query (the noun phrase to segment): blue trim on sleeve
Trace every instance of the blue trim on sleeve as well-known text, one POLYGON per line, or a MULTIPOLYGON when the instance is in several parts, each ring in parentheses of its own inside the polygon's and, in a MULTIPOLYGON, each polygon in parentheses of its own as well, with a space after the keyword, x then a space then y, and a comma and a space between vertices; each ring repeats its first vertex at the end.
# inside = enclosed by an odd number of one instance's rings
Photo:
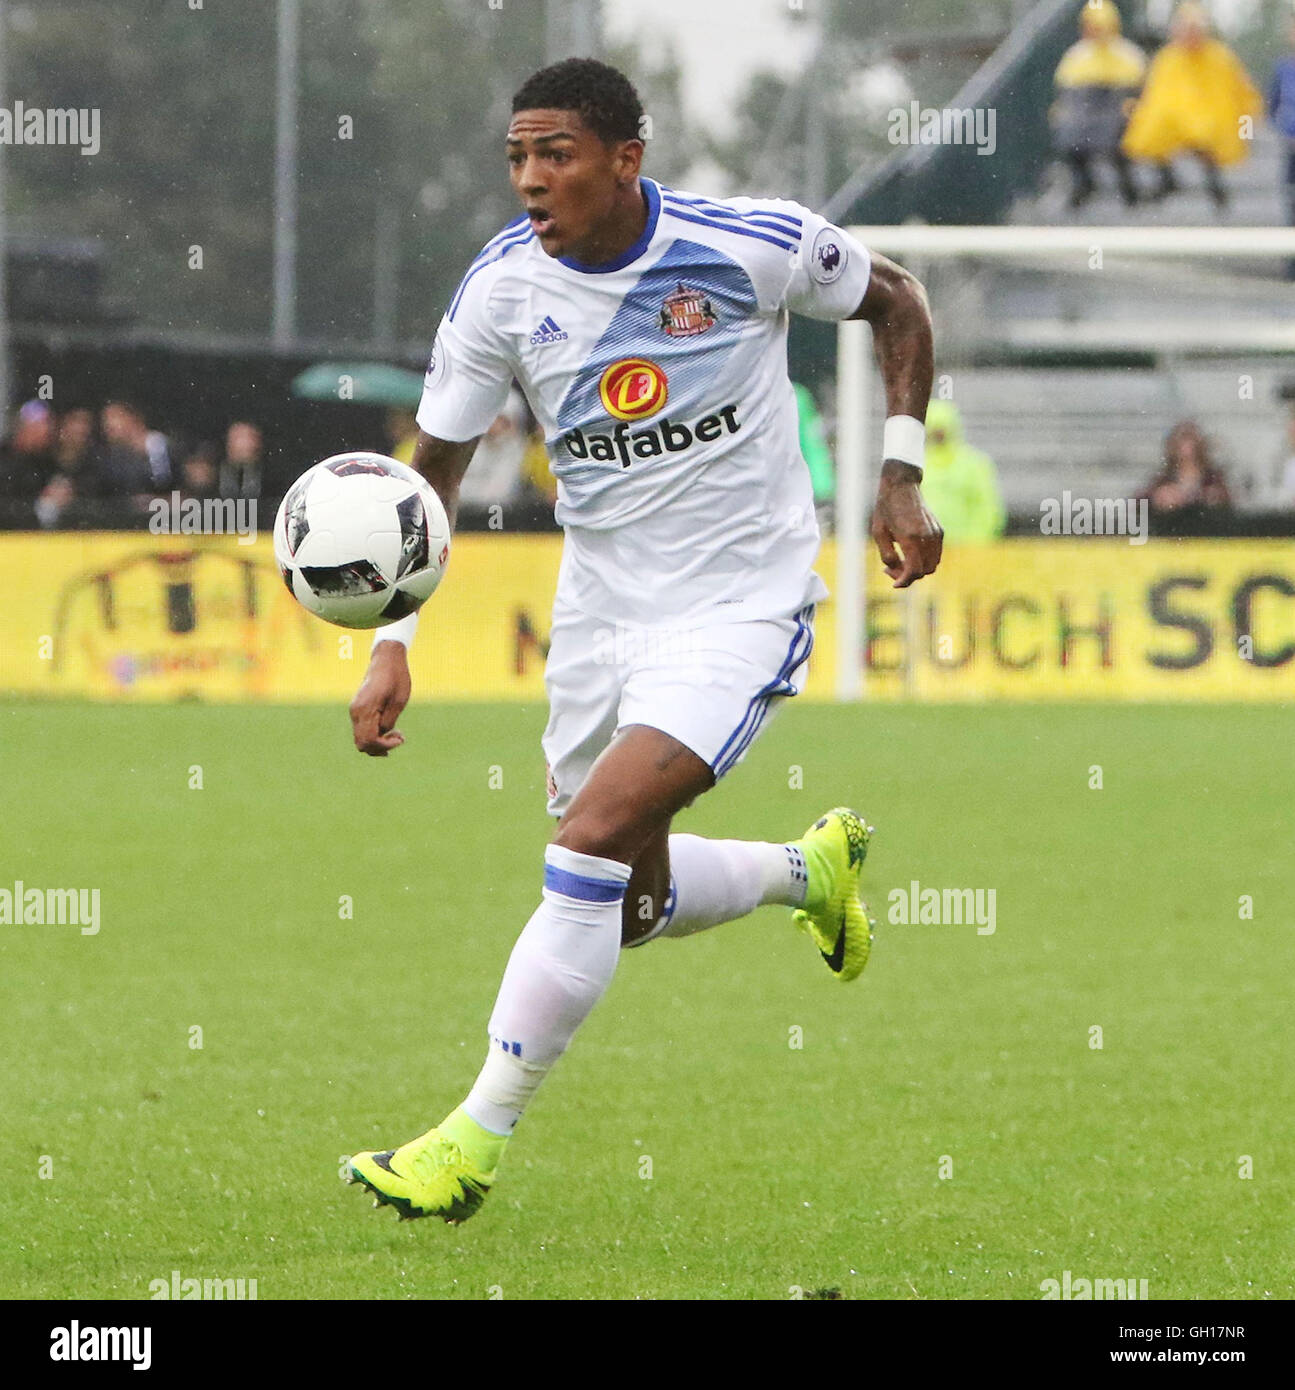
POLYGON ((796 232, 798 241, 803 228, 803 220, 794 216, 760 208, 742 211, 703 199, 690 198, 668 190, 665 195, 667 204, 676 204, 710 216, 743 221, 788 235, 796 232))
POLYGON ((618 880, 602 880, 570 872, 546 863, 544 874, 544 889, 570 898, 597 903, 613 903, 622 901, 626 890, 625 882, 618 880))
POLYGON ((476 259, 480 259, 486 255, 502 241, 524 226, 529 226, 529 215, 524 213, 509 223, 483 246, 476 259))
POLYGON ((482 269, 500 259, 515 247, 523 245, 534 237, 528 219, 525 228, 519 228, 504 238, 498 238, 473 262, 461 283, 451 303, 447 316, 452 321, 466 289, 472 278, 482 269))
POLYGON ((522 218, 511 224, 484 246, 469 265, 468 273, 496 258, 496 254, 507 244, 524 239, 521 234, 525 230, 529 230, 529 218, 522 218))
MULTIPOLYGON (((788 240, 748 226, 730 224, 713 217, 696 216, 668 206, 665 210, 668 216, 684 221, 737 235, 745 236, 768 242, 785 250, 793 251, 797 249, 797 242, 788 240)), ((784 235, 789 236, 795 235, 789 231, 784 235)))

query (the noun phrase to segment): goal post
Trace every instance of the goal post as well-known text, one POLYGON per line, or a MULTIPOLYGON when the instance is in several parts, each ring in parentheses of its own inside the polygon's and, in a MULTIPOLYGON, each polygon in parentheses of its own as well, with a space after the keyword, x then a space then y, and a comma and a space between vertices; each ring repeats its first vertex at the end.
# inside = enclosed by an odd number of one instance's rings
MULTIPOLYGON (((938 284, 949 272, 1011 266, 1048 272, 1060 283, 1101 268, 1140 281, 1140 294, 1157 293, 1157 285, 1146 282, 1154 263, 1162 263, 1159 290, 1182 306, 1184 264, 1211 287, 1215 303, 1224 302, 1243 262, 1262 266, 1263 273, 1248 280, 1251 314, 1221 314, 1204 299, 1197 315, 1166 316, 1097 310, 1089 319, 1073 309, 1050 320, 1045 313, 1024 326, 1017 324, 995 345, 995 315, 987 314, 962 338, 978 339, 976 346, 963 345, 964 359, 974 362, 976 351, 997 346, 1025 362, 1032 352, 1149 353, 1170 363, 1183 357, 1254 353, 1295 355, 1295 312, 1279 312, 1284 304, 1295 310, 1295 285, 1283 278, 1283 261, 1295 266, 1295 229, 1272 227, 1118 227, 945 226, 912 224, 895 226, 852 226, 846 229, 868 249, 894 258, 929 283, 936 330, 937 382, 951 326, 941 315, 978 317, 965 306, 944 302, 938 284), (1262 285, 1284 287, 1264 296, 1262 285)), ((836 385, 837 477, 834 518, 837 566, 832 596, 836 607, 835 695, 840 702, 861 700, 865 689, 868 610, 868 526, 885 409, 867 325, 854 320, 838 324, 836 385)))

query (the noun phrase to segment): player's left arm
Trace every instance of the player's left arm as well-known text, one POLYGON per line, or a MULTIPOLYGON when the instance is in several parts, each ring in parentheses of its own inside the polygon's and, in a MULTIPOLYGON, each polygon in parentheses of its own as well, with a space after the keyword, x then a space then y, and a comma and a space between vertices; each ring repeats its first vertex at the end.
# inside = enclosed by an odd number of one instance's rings
POLYGON ((865 320, 872 326, 875 354, 884 383, 887 411, 887 429, 883 444, 911 437, 912 442, 902 451, 911 457, 884 457, 871 527, 885 569, 896 588, 902 588, 935 571, 941 559, 943 532, 921 495, 922 468, 910 459, 920 455, 926 412, 933 380, 933 332, 928 300, 923 286, 909 271, 880 255, 872 252, 870 279, 862 301, 850 318, 865 320))

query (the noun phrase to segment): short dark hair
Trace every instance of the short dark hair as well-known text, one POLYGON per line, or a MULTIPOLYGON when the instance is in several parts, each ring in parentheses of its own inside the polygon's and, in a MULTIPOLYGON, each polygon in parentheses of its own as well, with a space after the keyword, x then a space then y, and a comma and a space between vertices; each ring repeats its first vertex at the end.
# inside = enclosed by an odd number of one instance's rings
POLYGON ((607 64, 589 58, 569 58, 536 72, 516 92, 512 101, 512 111, 551 109, 575 111, 604 144, 641 138, 642 105, 634 86, 624 74, 607 64))

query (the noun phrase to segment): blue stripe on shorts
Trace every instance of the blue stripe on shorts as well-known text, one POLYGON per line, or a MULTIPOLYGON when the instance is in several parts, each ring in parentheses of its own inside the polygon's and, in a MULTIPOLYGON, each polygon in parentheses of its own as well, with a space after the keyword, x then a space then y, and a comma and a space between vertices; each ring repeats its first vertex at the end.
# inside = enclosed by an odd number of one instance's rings
POLYGON ((776 676, 751 699, 742 719, 726 741, 711 766, 717 780, 736 764, 757 734, 767 715, 772 700, 775 696, 795 694, 790 678, 808 657, 813 645, 812 620, 815 606, 809 605, 796 614, 797 627, 786 656, 776 676))

